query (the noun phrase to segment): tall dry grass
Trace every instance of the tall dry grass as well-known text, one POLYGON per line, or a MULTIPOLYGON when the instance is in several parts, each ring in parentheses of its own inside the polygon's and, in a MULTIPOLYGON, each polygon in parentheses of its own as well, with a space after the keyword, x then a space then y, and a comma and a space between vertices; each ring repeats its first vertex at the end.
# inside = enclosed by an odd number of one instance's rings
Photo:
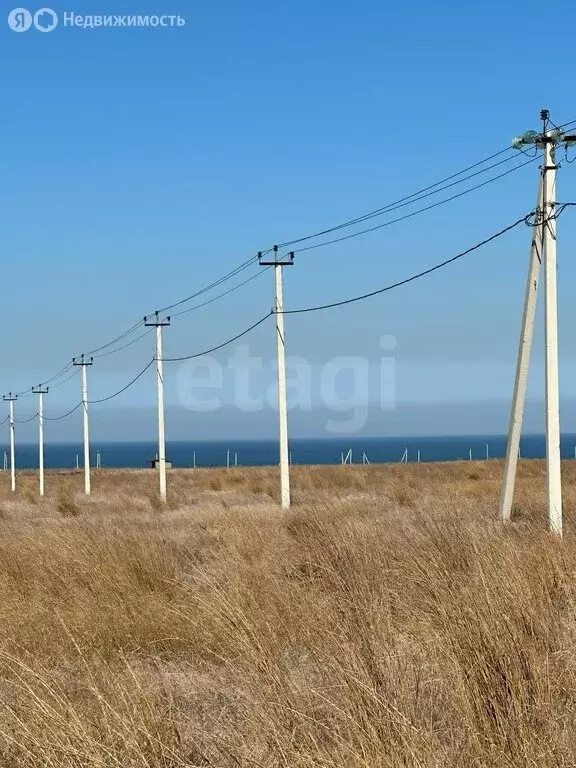
POLYGON ((565 464, 567 537, 560 542, 546 532, 543 464, 522 462, 514 521, 504 529, 494 521, 501 466, 494 462, 420 466, 294 468, 294 510, 282 514, 274 502, 278 490, 275 470, 171 471, 169 505, 159 505, 152 472, 95 472, 93 499, 83 499, 81 474, 48 475, 48 498, 38 502, 34 475, 23 473, 13 497, 4 474, 0 476, 0 766, 85 768, 276 767, 296 768, 565 767, 576 765, 576 547, 574 510, 576 467, 565 464))

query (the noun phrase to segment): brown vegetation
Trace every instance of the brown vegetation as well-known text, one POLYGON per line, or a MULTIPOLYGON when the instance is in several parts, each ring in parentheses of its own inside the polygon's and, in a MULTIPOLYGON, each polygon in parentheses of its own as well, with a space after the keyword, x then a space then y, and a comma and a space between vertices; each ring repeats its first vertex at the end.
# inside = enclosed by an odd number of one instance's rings
POLYGON ((478 768, 567 767, 576 764, 576 669, 574 658, 576 627, 576 462, 564 463, 566 537, 561 542, 547 533, 544 500, 545 471, 542 462, 521 462, 514 522, 504 528, 495 521, 501 466, 498 462, 351 467, 293 467, 294 509, 283 514, 275 504, 278 492, 276 469, 186 470, 169 472, 169 504, 159 504, 153 471, 94 472, 92 499, 83 497, 81 473, 48 474, 46 499, 37 500, 35 474, 21 473, 16 494, 10 494, 7 473, 0 474, 0 766, 87 768, 259 768, 396 768, 478 768))

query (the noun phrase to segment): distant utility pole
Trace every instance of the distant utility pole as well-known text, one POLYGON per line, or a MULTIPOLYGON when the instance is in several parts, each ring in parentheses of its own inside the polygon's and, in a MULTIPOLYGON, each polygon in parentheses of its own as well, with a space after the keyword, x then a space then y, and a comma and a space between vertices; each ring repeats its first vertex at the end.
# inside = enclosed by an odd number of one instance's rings
POLYGON ((38 413, 39 435, 39 493, 42 498, 44 495, 44 421, 43 400, 43 396, 49 392, 49 387, 42 388, 40 384, 37 388, 32 388, 32 392, 38 395, 38 413))
POLYGON ((82 367, 82 377, 81 381, 82 393, 83 425, 84 455, 84 468, 85 490, 86 495, 90 495, 91 491, 90 472, 89 434, 88 404, 87 385, 87 367, 93 365, 93 357, 87 358, 83 355, 78 358, 73 358, 73 365, 82 367))
POLYGON ((145 326, 156 327, 156 353, 155 357, 157 370, 157 396, 158 418, 158 456, 159 486, 160 498, 162 502, 166 502, 167 496, 166 467, 165 424, 164 401, 163 363, 162 354, 162 328, 170 325, 170 316, 161 321, 158 310, 150 317, 145 317, 144 322, 145 326))
POLYGON ((294 251, 288 254, 288 262, 278 258, 278 248, 276 244, 273 249, 273 261, 262 261, 262 252, 258 253, 259 262, 261 266, 274 266, 275 272, 275 305, 274 312, 276 320, 277 356, 278 382, 279 440, 280 458, 280 476, 281 506, 286 509, 290 507, 290 486, 288 440, 287 407, 286 384, 284 319, 282 280, 282 267, 294 265, 294 251))
POLYGON ((10 438, 10 457, 11 479, 11 489, 14 493, 16 489, 15 466, 15 432, 14 409, 14 402, 17 400, 18 396, 11 393, 3 396, 4 401, 9 402, 9 416, 10 438))
POLYGON ((538 190, 536 220, 532 240, 512 406, 510 418, 506 458, 500 504, 500 518, 504 521, 510 520, 517 466, 520 450, 520 440, 535 317, 540 266, 544 260, 545 306, 546 449, 549 526, 552 531, 562 536, 562 503, 560 445, 557 297, 556 231, 556 172, 559 166, 556 161, 556 150, 561 145, 570 146, 576 144, 576 135, 569 135, 551 126, 549 110, 542 110, 540 115, 543 125, 541 132, 529 131, 512 141, 514 148, 521 149, 527 145, 543 151, 543 162, 538 190))

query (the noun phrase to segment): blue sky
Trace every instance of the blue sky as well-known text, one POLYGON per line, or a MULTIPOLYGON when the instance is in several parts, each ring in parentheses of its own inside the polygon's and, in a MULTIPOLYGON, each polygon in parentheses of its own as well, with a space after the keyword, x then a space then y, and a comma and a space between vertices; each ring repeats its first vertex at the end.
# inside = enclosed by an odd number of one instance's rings
MULTIPOLYGON (((1 168, 0 192, 3 299, 1 390, 22 390, 51 376, 73 356, 107 341, 153 309, 188 295, 262 248, 382 206, 507 146, 513 136, 538 125, 539 109, 547 106, 558 123, 576 119, 570 78, 576 10, 566 5, 554 28, 552 66, 543 66, 542 4, 504 5, 490 0, 479 7, 457 3, 303 2, 285 4, 265 2, 164 3, 136 2, 53 4, 58 14, 181 14, 187 25, 173 29, 57 29, 16 34, 1 22, 3 118, 0 122, 1 168)), ((360 356, 377 364, 381 336, 394 335, 398 399, 429 403, 508 397, 511 390, 530 235, 523 227, 462 262, 397 292, 333 312, 287 318, 287 352, 306 359, 315 372, 336 355, 360 356)), ((506 226, 534 206, 538 171, 534 164, 454 203, 366 236, 296 256, 296 265, 285 273, 286 308, 333 300, 368 291, 446 258, 506 226)), ((165 334, 167 356, 206 349, 248 325, 272 305, 272 276, 268 272, 225 300, 182 317, 165 334)), ((559 225, 560 340, 563 396, 570 396, 576 352, 571 314, 576 214, 568 210, 559 225)), ((90 371, 91 397, 102 397, 123 384, 153 356, 148 336, 125 352, 105 359, 90 371)), ((249 337, 250 350, 269 367, 274 359, 274 335, 268 324, 249 337)), ((114 406, 154 406, 155 389, 151 373, 114 406)), ((59 410, 78 401, 79 382, 74 380, 51 394, 47 405, 59 410)), ((576 200, 576 166, 563 165, 558 180, 559 200, 576 200)), ((536 335, 531 396, 542 394, 542 333, 536 335)), ((167 371, 167 402, 179 405, 177 368, 167 371)), ((270 370, 254 386, 268 387, 270 370)), ((470 409, 470 432, 478 428, 470 409)), ((224 365, 231 350, 216 356, 224 365)))

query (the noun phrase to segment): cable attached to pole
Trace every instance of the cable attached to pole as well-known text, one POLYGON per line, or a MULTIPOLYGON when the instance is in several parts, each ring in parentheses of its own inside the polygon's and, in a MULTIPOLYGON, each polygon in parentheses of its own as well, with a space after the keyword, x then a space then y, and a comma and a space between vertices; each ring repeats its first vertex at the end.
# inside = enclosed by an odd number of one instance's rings
POLYGON ((66 413, 61 416, 55 417, 44 416, 44 419, 48 421, 57 421, 62 420, 68 417, 80 408, 82 407, 83 403, 81 400, 76 406, 66 413))
POLYGON ((38 413, 35 413, 33 416, 27 419, 21 419, 23 420, 18 419, 14 419, 14 422, 18 424, 25 424, 29 423, 33 421, 38 417, 38 413))
POLYGON ((417 280, 443 268, 452 263, 477 250, 507 233, 521 224, 526 222, 527 217, 525 216, 500 231, 479 243, 461 252, 456 255, 437 264, 430 268, 420 272, 402 280, 362 295, 331 303, 322 305, 291 310, 284 310, 283 314, 296 314, 319 311, 338 307, 362 301, 377 295, 379 295, 417 280))
POLYGON ((163 358, 163 362, 180 362, 204 356, 219 350, 227 346, 246 335, 263 323, 274 314, 273 309, 245 330, 224 342, 216 346, 198 353, 180 357, 170 358, 163 358))
POLYGON ((511 151, 512 147, 507 147, 474 164, 459 172, 453 174, 408 196, 403 197, 384 206, 345 222, 305 236, 278 244, 282 248, 289 247, 339 230, 373 218, 413 204, 473 178, 514 159, 514 155, 510 156, 476 172, 456 181, 452 180, 507 152, 511 151))
POLYGON ((494 177, 445 199, 441 200, 412 212, 383 223, 354 233, 337 238, 301 248, 296 252, 300 253, 344 241, 387 227, 399 222, 407 220, 415 216, 436 208, 457 199, 486 186, 536 161, 538 157, 533 157, 528 160, 494 177))
POLYGON ((152 359, 129 383, 119 390, 111 395, 100 399, 86 401, 91 405, 103 403, 113 399, 126 391, 142 377, 151 367, 154 363, 156 359, 152 359))
MULTIPOLYGON (((414 193, 365 214, 311 234, 281 243, 280 247, 284 248, 344 229, 367 220, 415 203, 486 172, 509 161, 505 158, 465 177, 468 172, 480 167, 509 151, 507 147, 433 184, 423 188, 414 193)), ((448 198, 376 226, 323 242, 301 248, 300 252, 314 249, 357 237, 407 219, 451 201, 494 182, 536 160, 531 157, 527 162, 516 166, 509 170, 448 198)), ((256 257, 251 257, 209 284, 190 295, 159 310, 165 312, 185 304, 218 287, 256 263, 256 257)), ((91 350, 86 354, 101 357, 114 354, 137 342, 144 334, 117 348, 113 348, 141 327, 143 321, 140 321, 109 342, 91 350)), ((184 314, 223 298, 257 277, 258 273, 236 286, 201 304, 176 314, 184 314)), ((68 372, 71 364, 67 364, 63 369, 42 384, 48 384, 58 380, 68 372)), ((576 123, 576 119, 557 126, 560 130, 576 123)), ((27 391, 20 393, 23 397, 28 396, 27 391)), ((270 254, 271 248, 262 253, 270 254)))

